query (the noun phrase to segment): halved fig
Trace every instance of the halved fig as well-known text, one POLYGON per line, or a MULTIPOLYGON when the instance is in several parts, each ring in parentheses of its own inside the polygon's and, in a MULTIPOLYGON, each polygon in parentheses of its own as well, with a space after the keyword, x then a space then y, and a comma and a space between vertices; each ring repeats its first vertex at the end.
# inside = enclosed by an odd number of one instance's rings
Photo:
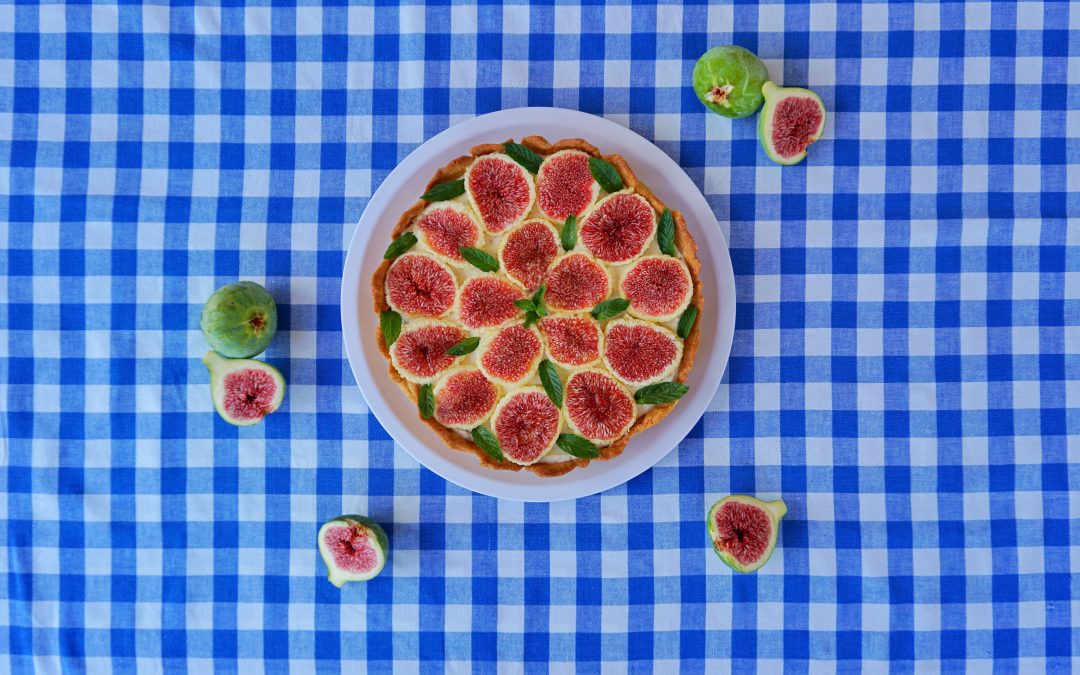
POLYGON ((788 87, 779 87, 769 80, 761 86, 765 101, 758 122, 759 141, 769 158, 780 164, 791 165, 801 162, 806 156, 807 147, 821 138, 826 120, 826 112, 823 102, 817 94, 807 89, 788 87))
POLYGON ((632 396, 613 376, 599 369, 587 369, 574 372, 566 379, 564 399, 564 413, 570 427, 574 432, 598 445, 609 445, 627 432, 636 420, 636 405, 632 396))
POLYGON ((498 252, 499 262, 509 277, 530 292, 535 291, 544 280, 546 273, 559 252, 559 246, 557 234, 551 226, 540 220, 528 220, 508 233, 500 243, 498 252))
POLYGON ((604 363, 617 379, 635 389, 670 377, 680 362, 682 355, 682 342, 673 332, 659 325, 632 319, 618 319, 608 323, 605 329, 604 350, 604 363))
POLYGON ((468 336, 464 330, 457 326, 443 322, 423 319, 407 323, 399 336, 390 348, 391 360, 398 373, 407 380, 419 384, 431 383, 444 371, 451 367, 460 358, 447 354, 447 350, 468 336))
POLYGON ((480 368, 490 379, 500 383, 511 384, 523 381, 534 373, 542 355, 542 344, 538 331, 534 328, 525 328, 519 324, 510 324, 489 333, 482 338, 478 352, 478 360, 480 368))
POLYGON ((541 165, 536 180, 537 203, 540 210, 546 217, 562 224, 569 215, 579 216, 585 212, 599 196, 600 186, 593 177, 588 163, 589 155, 578 150, 562 150, 547 157, 541 165))
POLYGON ((577 315, 555 314, 542 319, 538 324, 548 356, 553 362, 565 368, 576 368, 594 364, 600 359, 603 339, 599 324, 588 314, 577 315))
POLYGON ((386 300, 391 307, 404 315, 413 316, 439 317, 447 313, 454 305, 457 295, 457 283, 452 271, 444 264, 429 255, 418 253, 410 253, 398 257, 391 265, 386 276, 386 300))
POLYGON ((707 529, 715 551, 724 563, 738 572, 751 572, 757 570, 767 562, 776 545, 780 519, 787 513, 786 504, 781 500, 765 502, 751 496, 731 495, 716 502, 707 515, 707 529))
POLYGON ((492 428, 506 459, 520 465, 530 465, 542 458, 555 444, 561 424, 560 412, 541 387, 525 387, 507 394, 499 403, 492 417, 492 428))
POLYGON ((461 247, 480 247, 484 242, 483 230, 470 210, 462 203, 450 201, 434 202, 424 209, 415 221, 414 226, 419 234, 419 240, 430 249, 438 258, 454 264, 464 264, 465 262, 460 252, 461 247))
POLYGON ((328 580, 339 589, 348 582, 369 580, 381 572, 387 559, 389 551, 388 537, 380 525, 366 516, 347 514, 336 517, 322 525, 317 535, 319 552, 328 570, 328 580))
POLYGON ((518 316, 521 311, 513 303, 523 297, 521 289, 504 278, 490 275, 482 275, 469 278, 461 287, 459 314, 461 322, 470 328, 477 328, 497 326, 518 316))
POLYGON ((578 252, 565 254, 557 260, 547 274, 545 302, 550 309, 565 312, 588 312, 608 296, 611 289, 611 280, 606 268, 590 255, 578 252))
POLYGON ((531 174, 507 155, 500 153, 495 153, 481 156, 474 160, 464 175, 465 185, 470 203, 488 231, 495 234, 505 231, 522 221, 532 208, 535 197, 535 190, 531 174))
POLYGON ((498 388, 477 368, 470 366, 463 366, 448 370, 435 386, 433 392, 435 401, 434 418, 443 425, 450 428, 468 430, 481 424, 488 419, 498 401, 498 388))
POLYGON ((654 321, 667 321, 678 317, 689 304, 693 293, 693 286, 689 272, 685 264, 677 258, 666 256, 646 256, 633 265, 620 282, 620 292, 631 302, 628 310, 633 316, 654 321))
POLYGON ((285 380, 279 370, 264 362, 247 359, 226 359, 214 351, 208 351, 202 360, 210 372, 210 383, 212 399, 218 413, 226 422, 238 426, 248 426, 256 424, 279 407, 283 401, 285 390, 285 380))
POLYGON ((588 212, 579 228, 578 235, 581 244, 599 260, 613 264, 624 264, 634 260, 643 254, 655 235, 657 227, 657 217, 651 206, 643 197, 628 190, 624 190, 610 195, 600 201, 588 212))

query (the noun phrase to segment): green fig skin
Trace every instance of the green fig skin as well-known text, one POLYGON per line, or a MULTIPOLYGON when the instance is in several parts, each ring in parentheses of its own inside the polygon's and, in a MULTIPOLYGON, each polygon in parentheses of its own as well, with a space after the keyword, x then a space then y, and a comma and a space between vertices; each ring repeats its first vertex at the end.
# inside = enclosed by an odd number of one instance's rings
POLYGON ((771 139, 771 134, 773 122, 773 113, 778 103, 785 98, 792 96, 809 99, 815 102, 819 108, 822 117, 820 125, 810 144, 820 139, 823 133, 827 117, 827 112, 823 102, 816 93, 808 89, 792 87, 781 87, 768 80, 762 87, 765 102, 758 119, 757 129, 759 142, 768 157, 777 164, 786 165, 794 165, 803 161, 807 155, 806 148, 801 152, 789 157, 783 157, 775 151, 771 139))
POLYGON ((374 520, 366 516, 355 514, 345 514, 329 520, 320 527, 318 535, 318 546, 320 554, 328 570, 328 579, 334 586, 341 588, 347 583, 355 581, 367 581, 378 575, 384 567, 389 553, 389 539, 384 529, 374 520), (363 526, 373 538, 373 543, 380 554, 380 562, 373 570, 363 575, 354 574, 338 569, 334 561, 333 554, 323 545, 323 534, 328 527, 339 526, 353 527, 357 524, 363 526))
POLYGON ((774 551, 778 536, 780 519, 787 513, 787 507, 783 500, 778 500, 766 502, 747 495, 731 495, 716 502, 707 513, 707 532, 715 552, 722 562, 735 571, 742 573, 746 573, 755 571, 767 563, 774 551), (715 515, 720 508, 728 502, 739 502, 762 509, 768 517, 771 525, 770 541, 765 551, 759 559, 745 566, 740 563, 729 553, 721 548, 715 522, 715 515))
POLYGON ((250 358, 264 351, 275 334, 277 326, 277 311, 273 297, 259 284, 249 281, 242 281, 221 287, 211 296, 203 307, 200 324, 204 337, 213 350, 228 358, 250 358))
POLYGON ((742 118, 751 115, 760 108, 764 100, 761 90, 763 83, 769 79, 768 69, 757 56, 745 48, 733 45, 713 47, 699 58, 693 72, 693 86, 698 99, 712 111, 729 118, 742 118))

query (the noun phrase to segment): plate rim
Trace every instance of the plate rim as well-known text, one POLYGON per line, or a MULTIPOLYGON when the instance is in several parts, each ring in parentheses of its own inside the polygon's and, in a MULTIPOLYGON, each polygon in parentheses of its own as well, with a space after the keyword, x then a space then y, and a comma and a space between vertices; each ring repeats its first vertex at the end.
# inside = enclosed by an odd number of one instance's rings
MULTIPOLYGON (((341 275, 340 310, 342 341, 354 379, 371 412, 394 441, 420 464, 449 482, 476 493, 513 501, 547 502, 581 498, 620 486, 649 469, 678 447, 706 412, 725 373, 734 335, 736 294, 727 239, 704 195, 678 163, 649 140, 611 120, 572 109, 539 107, 520 107, 491 112, 454 124, 413 149, 385 178, 368 201, 350 237, 341 275), (372 268, 365 268, 367 260, 380 261, 383 247, 370 241, 383 229, 373 225, 399 195, 406 183, 419 180, 420 192, 431 176, 420 172, 433 164, 439 167, 478 143, 465 139, 478 132, 490 137, 544 135, 550 138, 581 136, 593 143, 599 135, 616 137, 616 147, 603 147, 604 152, 651 156, 644 162, 628 159, 632 167, 645 166, 648 174, 664 168, 663 181, 673 183, 681 212, 694 214, 694 237, 700 249, 705 243, 715 276, 702 279, 703 287, 715 285, 711 293, 703 290, 710 312, 702 312, 717 328, 708 350, 702 349, 690 374, 691 394, 659 424, 634 437, 620 456, 604 462, 595 462, 559 477, 542 478, 530 473, 495 470, 482 466, 475 456, 448 448, 432 429, 401 419, 384 393, 371 370, 362 338, 365 312, 371 324, 376 323, 367 292, 372 268), (528 130, 527 134, 499 131, 499 126, 528 130), (552 127, 569 127, 576 131, 544 132, 552 127), (475 466, 470 469, 461 464, 462 457, 475 466), (651 439, 654 446, 640 448, 651 439)), ((377 356, 385 374, 386 360, 380 352, 377 356)), ((387 383, 400 395, 399 387, 383 375, 387 383)), ((658 193, 662 200, 671 202, 675 197, 658 193)))

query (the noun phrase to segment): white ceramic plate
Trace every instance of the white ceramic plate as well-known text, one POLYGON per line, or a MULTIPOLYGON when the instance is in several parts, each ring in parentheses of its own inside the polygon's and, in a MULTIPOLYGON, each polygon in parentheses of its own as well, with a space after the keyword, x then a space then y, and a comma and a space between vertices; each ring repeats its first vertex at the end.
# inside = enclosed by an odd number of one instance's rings
POLYGON ((391 436, 420 463, 447 480, 478 493, 514 500, 552 501, 582 497, 620 485, 656 464, 686 436, 707 408, 721 380, 730 354, 735 320, 736 298, 733 274, 726 240, 705 198, 676 162, 641 136, 613 122, 579 111, 551 108, 521 108, 490 113, 453 126, 417 148, 394 169, 375 192, 355 229, 344 265, 341 295, 341 316, 344 341, 352 372, 372 412, 391 436), (561 477, 542 478, 526 471, 500 471, 483 467, 475 455, 449 449, 431 429, 419 421, 415 406, 387 376, 387 362, 375 344, 378 319, 372 307, 370 280, 389 241, 389 232, 401 214, 419 198, 435 169, 468 152, 473 145, 538 134, 551 140, 582 137, 607 154, 621 153, 637 175, 664 203, 681 210, 698 246, 704 302, 701 318, 703 337, 688 383, 690 391, 661 423, 633 437, 621 455, 609 461, 594 461, 561 477))

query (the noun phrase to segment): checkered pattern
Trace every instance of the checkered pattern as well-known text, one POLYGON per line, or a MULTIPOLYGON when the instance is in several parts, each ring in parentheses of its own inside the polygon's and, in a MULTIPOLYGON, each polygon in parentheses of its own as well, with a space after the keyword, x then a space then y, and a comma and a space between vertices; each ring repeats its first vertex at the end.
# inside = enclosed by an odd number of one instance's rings
POLYGON ((0 671, 241 669, 414 670, 447 666, 458 671, 597 671, 854 670, 1065 671, 1080 664, 1077 593, 1080 498, 1080 222, 1080 100, 1080 10, 1068 3, 779 4, 722 6, 304 6, 181 3, 0 5, 0 541, 0 671), (688 438, 658 466, 622 487, 577 502, 523 505, 472 495, 421 468, 395 445, 367 410, 344 361, 337 304, 344 245, 374 188, 408 151, 451 124, 487 111, 525 105, 574 107, 625 123, 674 156, 704 191, 730 236, 740 301, 731 365, 712 405, 688 438), (279 332, 266 355, 290 381, 286 406, 260 426, 238 430, 216 418, 209 399, 197 314, 214 287, 241 278, 262 281, 280 302, 279 332), (753 119, 730 121, 705 112, 685 84, 700 52, 730 41, 759 52, 777 80, 818 90, 831 113, 824 138, 799 167, 777 168, 758 149, 753 119), (790 508, 774 558, 757 575, 732 575, 708 549, 702 517, 715 498, 735 492, 785 498, 790 508), (319 522, 343 512, 368 513, 388 527, 391 564, 377 580, 338 591, 327 582, 313 541, 319 522))

